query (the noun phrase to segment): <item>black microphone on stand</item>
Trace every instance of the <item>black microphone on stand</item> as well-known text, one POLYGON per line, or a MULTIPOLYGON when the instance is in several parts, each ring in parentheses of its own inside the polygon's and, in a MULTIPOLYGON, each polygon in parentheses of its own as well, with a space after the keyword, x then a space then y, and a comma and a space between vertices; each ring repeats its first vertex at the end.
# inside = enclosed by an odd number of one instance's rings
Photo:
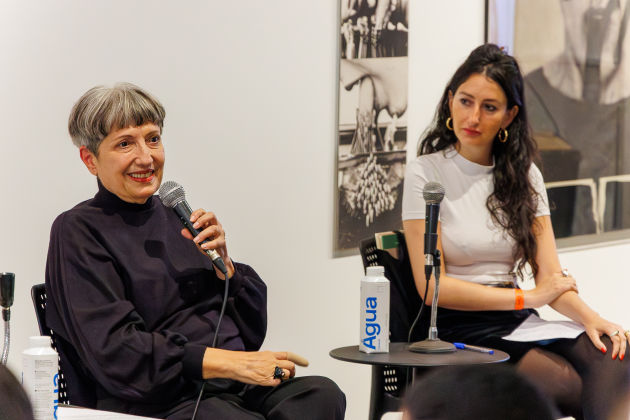
POLYGON ((423 197, 426 203, 425 229, 424 240, 425 268, 425 275, 427 282, 431 279, 437 247, 437 229, 439 217, 440 204, 444 197, 445 191, 442 185, 437 182, 428 182, 423 189, 423 197))
POLYGON ((441 254, 437 247, 437 228, 440 204, 444 197, 445 192, 443 186, 437 182, 428 182, 423 189, 423 194, 426 204, 424 248, 425 258, 425 274, 427 285, 430 280, 433 273, 435 274, 435 280, 434 295, 431 308, 431 324, 428 339, 413 344, 409 347, 409 351, 421 353, 440 353, 453 352, 456 350, 453 344, 439 340, 436 326, 438 302, 439 290, 439 282, 441 267, 441 254))
POLYGON ((6 365, 8 359, 8 355, 10 342, 10 329, 9 325, 10 317, 10 308, 13 304, 14 300, 15 274, 11 273, 5 273, 0 273, 0 305, 2 308, 2 317, 4 321, 4 345, 2 354, 0 361, 1 365, 6 365))
MULTIPOLYGON (((195 238, 201 232, 194 228, 190 221, 192 210, 185 198, 185 191, 181 185, 173 181, 168 181, 163 183, 159 190, 159 196, 163 204, 167 207, 172 208, 182 223, 195 238)), ((226 276, 227 270, 222 259, 215 250, 205 250, 206 254, 210 257, 214 265, 226 276)), ((200 245, 211 241, 206 238, 200 245)))
POLYGON ((12 305, 14 300, 15 275, 12 273, 0 273, 0 305, 3 309, 3 320, 7 322, 10 318, 10 312, 7 312, 12 305))

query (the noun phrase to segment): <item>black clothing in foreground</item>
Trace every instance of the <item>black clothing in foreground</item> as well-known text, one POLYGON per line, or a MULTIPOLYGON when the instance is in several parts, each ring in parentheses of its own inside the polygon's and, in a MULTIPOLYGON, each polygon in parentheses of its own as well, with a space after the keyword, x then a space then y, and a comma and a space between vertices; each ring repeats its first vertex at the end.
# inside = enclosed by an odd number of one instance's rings
POLYGON ((25 391, 16 377, 4 365, 0 364, 0 420, 34 420, 33 411, 30 401, 25 391))
MULTIPOLYGON (((282 382, 278 387, 248 386, 241 392, 237 394, 206 394, 200 405, 196 420, 252 420, 256 419, 279 420, 343 420, 345 411, 345 396, 333 381, 325 377, 309 376, 295 378, 282 382)), ((167 420, 190 420, 194 412, 195 401, 190 401, 177 408, 177 412, 167 416, 167 420)))
MULTIPOLYGON (((75 348, 80 361, 71 364, 62 359, 63 369, 86 369, 97 384, 98 407, 140 415, 151 415, 195 397, 201 385, 203 353, 212 343, 221 307, 225 282, 216 277, 211 261, 197 249, 194 243, 181 235, 181 224, 171 209, 166 208, 157 197, 151 197, 143 204, 126 203, 99 184, 99 191, 95 197, 60 215, 52 226, 46 272, 47 308, 47 326, 75 348)), ((264 340, 267 324, 266 301, 266 286, 253 269, 245 264, 235 264, 236 272, 230 280, 227 308, 219 331, 218 348, 240 351, 257 351, 264 340)), ((210 382, 218 389, 241 389, 245 386, 238 382, 224 379, 210 382)), ((72 404, 74 390, 69 386, 69 399, 72 404)))

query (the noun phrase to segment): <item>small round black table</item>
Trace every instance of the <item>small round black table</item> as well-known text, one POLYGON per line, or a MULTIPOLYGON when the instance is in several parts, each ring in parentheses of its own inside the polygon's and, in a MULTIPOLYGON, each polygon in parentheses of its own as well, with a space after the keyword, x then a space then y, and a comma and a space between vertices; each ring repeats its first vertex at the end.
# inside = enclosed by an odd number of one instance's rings
POLYGON ((400 402, 405 390, 412 382, 414 376, 430 368, 441 366, 482 364, 503 362, 509 359, 509 354, 495 349, 493 355, 466 350, 457 350, 451 353, 445 353, 423 354, 410 352, 408 343, 390 343, 389 353, 377 353, 367 354, 359 351, 359 345, 338 348, 333 350, 329 353, 332 358, 350 363, 367 364, 372 366, 372 380, 370 404, 369 420, 379 420, 384 412, 400 410, 400 402))

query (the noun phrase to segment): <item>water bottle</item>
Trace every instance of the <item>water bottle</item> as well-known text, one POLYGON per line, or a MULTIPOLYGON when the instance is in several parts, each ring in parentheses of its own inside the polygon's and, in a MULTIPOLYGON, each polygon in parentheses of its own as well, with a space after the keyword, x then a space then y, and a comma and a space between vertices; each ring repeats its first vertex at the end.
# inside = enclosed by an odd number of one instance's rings
POLYGON ((389 323, 390 301, 390 282, 384 276, 384 267, 380 266, 374 266, 372 267, 367 267, 366 276, 361 280, 360 325, 360 338, 359 351, 367 353, 389 353, 389 323))
POLYGON ((30 348, 26 350, 22 353, 22 385, 26 392, 32 405, 35 420, 57 420, 58 396, 58 356, 51 346, 51 339, 47 336, 30 337, 30 348))

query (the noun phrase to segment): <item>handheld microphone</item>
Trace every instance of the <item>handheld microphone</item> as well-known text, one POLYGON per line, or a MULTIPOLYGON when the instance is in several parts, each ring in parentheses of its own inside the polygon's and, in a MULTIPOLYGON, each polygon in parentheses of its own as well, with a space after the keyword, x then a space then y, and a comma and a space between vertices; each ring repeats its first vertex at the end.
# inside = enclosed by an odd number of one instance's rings
MULTIPOLYGON (((167 207, 172 208, 182 223, 194 237, 198 236, 201 232, 194 228, 190 221, 192 210, 185 198, 185 191, 181 185, 172 181, 168 181, 163 183, 159 190, 159 196, 163 204, 167 207)), ((227 276, 227 270, 222 259, 215 250, 205 250, 206 254, 209 256, 213 263, 223 274, 227 276)), ((206 238, 200 245, 211 241, 206 238)))
POLYGON ((434 259, 436 254, 438 237, 437 232, 438 219, 439 215, 440 204, 444 197, 445 191, 442 185, 437 182, 428 182, 423 189, 423 197, 426 203, 425 227, 424 242, 425 266, 425 276, 427 281, 430 280, 434 264, 434 259))
POLYGON ((9 308, 13 305, 14 299, 15 275, 12 273, 2 272, 4 273, 0 273, 0 306, 3 308, 2 313, 4 321, 9 321, 10 315, 9 308))

